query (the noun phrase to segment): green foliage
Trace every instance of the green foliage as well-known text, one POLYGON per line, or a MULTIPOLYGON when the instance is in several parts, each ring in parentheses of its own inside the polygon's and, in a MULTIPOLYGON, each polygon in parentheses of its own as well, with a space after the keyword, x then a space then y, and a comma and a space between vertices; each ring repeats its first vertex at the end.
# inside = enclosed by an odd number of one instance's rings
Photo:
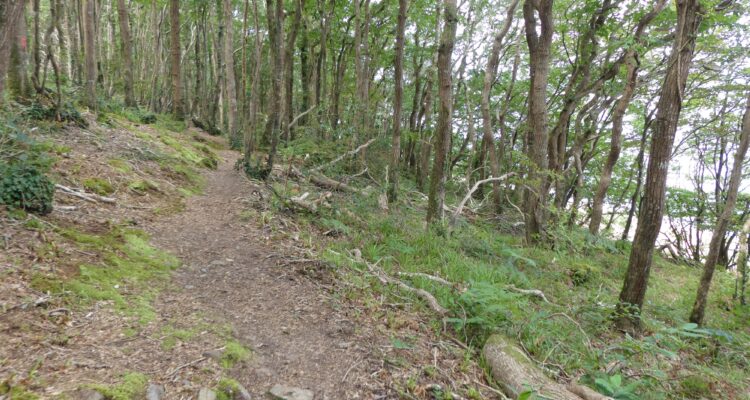
POLYGON ((9 165, 0 161, 0 204, 4 204, 10 207, 17 208, 44 215, 52 211, 53 207, 54 184, 50 180, 44 173, 39 165, 20 160, 9 165))
POLYGON ((145 113, 140 116, 139 121, 140 123, 145 124, 153 124, 157 122, 157 118, 155 114, 151 113, 145 113))
POLYGON ((71 104, 67 102, 63 103, 59 113, 54 105, 45 105, 38 101, 34 101, 25 111, 25 116, 30 119, 35 120, 42 120, 64 122, 71 123, 79 127, 84 128, 88 127, 88 123, 82 116, 78 110, 71 104))
POLYGON ((711 397, 711 381, 710 381, 704 377, 696 375, 692 375, 684 378, 680 382, 679 387, 679 391, 685 398, 694 399, 711 397))
POLYGON ((623 377, 619 374, 595 379, 595 384, 598 391, 603 394, 618 400, 638 400, 639 398, 635 393, 638 383, 637 381, 623 386, 623 377))

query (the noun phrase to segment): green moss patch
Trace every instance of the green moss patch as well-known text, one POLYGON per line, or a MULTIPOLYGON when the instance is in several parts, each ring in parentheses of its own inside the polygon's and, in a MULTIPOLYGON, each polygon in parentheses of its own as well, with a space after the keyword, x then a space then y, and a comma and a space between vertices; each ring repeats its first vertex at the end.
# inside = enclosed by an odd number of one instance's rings
POLYGON ((91 192, 104 196, 114 193, 115 189, 111 183, 105 179, 93 177, 84 179, 82 183, 85 189, 91 192))
POLYGON ((150 245, 146 234, 135 229, 116 228, 104 235, 93 235, 70 229, 61 229, 58 233, 72 242, 84 251, 99 254, 100 262, 91 262, 78 265, 78 273, 66 279, 57 276, 37 275, 33 277, 32 284, 36 289, 59 294, 74 304, 85 305, 98 301, 111 301, 118 311, 138 318, 140 322, 145 323, 152 320, 155 315, 151 302, 157 291, 160 283, 169 276, 169 272, 180 266, 177 258, 150 245))
POLYGON ((148 377, 146 375, 138 373, 125 373, 122 378, 122 382, 118 384, 109 386, 105 385, 93 385, 89 387, 95 390, 103 395, 108 400, 135 400, 145 398, 148 381, 148 377))

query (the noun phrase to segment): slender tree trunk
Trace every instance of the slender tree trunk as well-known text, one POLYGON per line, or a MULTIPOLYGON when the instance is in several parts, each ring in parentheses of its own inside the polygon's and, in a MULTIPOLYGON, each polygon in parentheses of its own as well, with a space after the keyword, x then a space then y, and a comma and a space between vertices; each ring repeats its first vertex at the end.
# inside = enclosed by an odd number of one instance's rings
POLYGON ((287 142, 293 139, 292 127, 290 125, 292 121, 294 112, 293 107, 294 73, 294 54, 296 40, 301 22, 303 6, 303 0, 295 0, 295 11, 294 18, 291 23, 290 29, 288 34, 284 57, 285 74, 284 79, 285 86, 284 93, 284 112, 283 114, 285 118, 283 122, 284 128, 284 137, 287 142))
POLYGON ((172 111, 175 118, 180 120, 184 119, 184 113, 180 78, 181 60, 180 29, 180 23, 179 0, 170 0, 170 48, 171 62, 170 69, 172 92, 172 111))
POLYGON ((399 184, 401 145, 401 118, 403 98, 403 68, 405 27, 406 23, 408 2, 407 0, 399 0, 399 10, 396 37, 394 71, 394 102, 393 125, 390 166, 389 172, 388 202, 397 202, 399 184))
POLYGON ((234 69, 233 44, 233 8, 231 0, 223 0, 224 35, 222 44, 224 55, 223 59, 225 72, 225 78, 224 82, 225 86, 226 103, 228 107, 227 112, 227 118, 228 136, 234 144, 237 140, 237 129, 238 111, 236 91, 236 85, 234 69))
POLYGON ((262 39, 260 31, 259 13, 257 4, 257 0, 253 0, 253 15, 255 31, 254 46, 254 55, 253 78, 251 86, 251 96, 249 109, 250 117, 250 121, 249 128, 244 131, 244 160, 246 165, 250 165, 255 145, 255 134, 258 123, 257 116, 260 98, 260 92, 259 94, 262 62, 262 39))
POLYGON ((84 16, 83 20, 84 24, 84 48, 86 76, 86 105, 93 110, 97 109, 96 87, 97 73, 95 48, 95 0, 84 0, 84 16))
POLYGON ((743 165, 750 141, 750 93, 749 91, 742 125, 742 129, 739 141, 739 145, 735 155, 727 191, 727 196, 720 214, 713 231, 709 248, 709 252, 704 264, 704 269, 697 292, 696 299, 690 317, 692 323, 703 324, 710 285, 721 250, 721 245, 728 226, 733 216, 737 200, 739 188, 742 178, 743 165))
POLYGON ((528 174, 528 186, 525 191, 525 222, 526 240, 528 244, 534 244, 546 239, 546 197, 548 182, 546 175, 547 165, 547 144, 548 140, 546 95, 549 72, 550 50, 553 32, 553 25, 552 12, 553 0, 525 0, 523 9, 524 14, 526 38, 530 53, 530 88, 528 104, 528 154, 532 165, 528 174), (541 32, 537 34, 537 19, 534 13, 538 14, 541 32))
POLYGON ((641 207, 625 280, 619 299, 616 324, 620 329, 630 332, 639 332, 641 327, 640 314, 643 305, 649 278, 655 242, 661 227, 664 208, 668 168, 682 104, 682 100, 695 45, 695 39, 701 19, 701 7, 698 0, 677 0, 678 20, 675 39, 657 107, 656 117, 654 122, 643 202, 641 207))
POLYGON ((452 126, 452 81, 451 60, 454 46, 457 27, 457 5, 456 0, 444 0, 444 26, 438 51, 438 93, 439 101, 437 125, 435 135, 435 154, 430 181, 430 188, 428 198, 428 204, 426 220, 428 225, 442 220, 445 191, 446 159, 449 149, 452 126))
MULTIPOLYGON (((504 38, 510 29, 518 0, 514 0, 508 8, 506 12, 506 18, 502 27, 495 37, 493 43, 485 71, 481 100, 481 109, 483 125, 483 140, 485 144, 485 148, 489 156, 491 173, 493 177, 500 177, 500 172, 492 126, 490 111, 490 94, 493 83, 496 77, 498 68, 500 51, 502 47, 504 38)), ((500 182, 495 181, 492 185, 494 209, 497 214, 502 213, 502 199, 500 191, 500 182)))
POLYGON ((125 0, 118 0, 118 16, 120 28, 120 33, 122 44, 123 70, 125 97, 125 104, 129 107, 135 107, 136 105, 133 89, 134 82, 133 78, 132 47, 129 19, 127 9, 125 4, 125 0))
POLYGON ((283 4, 283 0, 266 0, 266 5, 270 44, 272 79, 272 88, 271 101, 265 130, 267 135, 270 139, 271 147, 269 151, 266 170, 269 174, 272 170, 276 151, 278 146, 281 117, 278 112, 282 109, 281 99, 283 64, 283 50, 281 47, 283 44, 282 30, 284 14, 283 4))

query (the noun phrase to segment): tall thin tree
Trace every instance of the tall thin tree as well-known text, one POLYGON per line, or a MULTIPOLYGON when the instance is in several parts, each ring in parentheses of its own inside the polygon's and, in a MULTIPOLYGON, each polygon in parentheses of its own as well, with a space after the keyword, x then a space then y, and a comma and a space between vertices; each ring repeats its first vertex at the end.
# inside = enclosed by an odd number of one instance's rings
POLYGON ((170 68, 172 95, 172 112, 176 118, 180 120, 184 118, 184 112, 182 98, 180 77, 181 75, 181 56, 180 33, 180 4, 179 0, 170 0, 170 9, 169 13, 170 21, 170 68))
POLYGON ((408 0, 399 0, 399 7, 396 38, 394 70, 394 101, 393 126, 391 150, 391 156, 389 170, 388 202, 396 202, 398 195, 400 166, 401 148, 401 118, 403 98, 403 69, 405 30, 407 15, 408 0))
POLYGON ((643 305, 648 283, 656 238, 660 231, 664 209, 667 177, 672 150, 682 105, 683 94, 694 52, 696 36, 702 18, 700 0, 677 0, 677 23, 674 42, 667 66, 666 75, 661 88, 661 96, 657 104, 656 116, 652 126, 652 135, 649 160, 643 198, 624 283, 616 310, 616 325, 622 330, 630 332, 639 332, 641 328, 640 312, 643 305))

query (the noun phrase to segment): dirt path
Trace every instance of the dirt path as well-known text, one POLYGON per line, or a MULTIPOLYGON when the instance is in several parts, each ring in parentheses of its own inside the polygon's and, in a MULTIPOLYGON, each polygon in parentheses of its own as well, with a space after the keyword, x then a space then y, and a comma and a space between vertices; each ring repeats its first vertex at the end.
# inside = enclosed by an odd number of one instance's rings
POLYGON ((232 377, 241 383, 257 398, 262 398, 275 383, 313 390, 316 399, 384 398, 382 389, 367 384, 368 369, 378 366, 370 355, 368 340, 360 336, 354 322, 342 311, 333 308, 328 294, 309 279, 275 263, 273 249, 265 244, 264 233, 253 223, 242 222, 239 215, 243 208, 241 200, 252 192, 253 185, 232 168, 237 153, 223 152, 219 169, 208 174, 204 194, 188 199, 185 211, 157 222, 150 228, 154 243, 173 252, 180 257, 184 265, 174 276, 175 284, 183 290, 167 292, 160 301, 163 314, 185 306, 215 321, 225 321, 231 324, 234 336, 253 352, 250 361, 231 370, 232 377))

